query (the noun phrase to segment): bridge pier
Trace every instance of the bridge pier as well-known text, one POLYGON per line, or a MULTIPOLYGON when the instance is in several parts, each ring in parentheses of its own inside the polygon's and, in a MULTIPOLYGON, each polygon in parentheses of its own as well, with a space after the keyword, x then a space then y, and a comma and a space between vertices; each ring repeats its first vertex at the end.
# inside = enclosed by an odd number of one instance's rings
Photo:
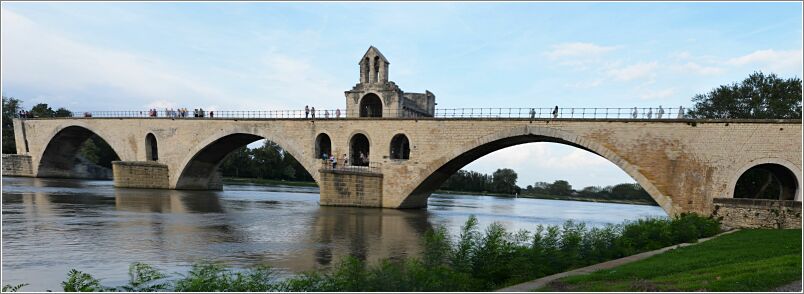
POLYGON ((162 189, 169 189, 169 174, 167 165, 158 163, 153 161, 112 161, 114 186, 124 188, 139 188, 162 189))
POLYGON ((32 161, 32 157, 28 155, 10 154, 2 154, 2 175, 7 176, 34 177, 32 161))
POLYGON ((319 169, 320 179, 319 183, 320 191, 320 205, 329 206, 382 207, 383 197, 383 174, 378 172, 374 172, 367 170, 362 170, 358 168, 338 169, 319 169))

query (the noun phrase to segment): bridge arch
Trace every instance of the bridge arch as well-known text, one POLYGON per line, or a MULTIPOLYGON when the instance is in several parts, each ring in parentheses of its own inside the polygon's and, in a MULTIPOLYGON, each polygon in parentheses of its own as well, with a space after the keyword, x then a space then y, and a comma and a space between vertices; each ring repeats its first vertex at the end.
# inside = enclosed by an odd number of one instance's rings
POLYGON ((564 144, 582 149, 603 157, 623 170, 643 187, 646 191, 670 216, 682 211, 676 206, 669 197, 660 192, 650 180, 640 173, 637 167, 631 164, 609 149, 596 142, 569 132, 547 127, 527 126, 499 132, 477 139, 472 143, 455 150, 448 155, 435 160, 427 166, 425 175, 418 179, 418 184, 407 193, 407 198, 402 201, 400 207, 421 207, 426 206, 426 201, 430 194, 443 184, 449 177, 468 164, 492 152, 509 147, 526 143, 545 142, 564 144))
POLYGON ((108 141, 101 135, 86 126, 76 125, 70 125, 56 130, 50 138, 46 146, 39 157, 39 162, 36 171, 36 177, 43 177, 74 178, 103 178, 96 175, 97 173, 88 169, 84 170, 77 170, 76 157, 82 145, 88 140, 94 136, 107 143, 111 148, 117 160, 121 160, 119 149, 113 143, 108 141))
POLYGON ((145 141, 145 147, 146 161, 157 161, 158 159, 158 143, 156 138, 154 134, 149 132, 146 136, 145 141))
POLYGON ((194 147, 178 165, 176 172, 171 172, 171 187, 177 189, 200 190, 221 189, 217 171, 224 158, 233 151, 258 140, 264 139, 274 142, 296 159, 300 164, 312 177, 317 183, 319 174, 312 161, 319 162, 310 158, 301 156, 303 151, 291 147, 295 145, 269 134, 231 131, 224 131, 210 137, 194 147))
POLYGON ((406 160, 410 159, 410 144, 409 139, 406 134, 402 133, 398 133, 392 137, 389 148, 389 158, 397 160, 406 160))
POLYGON ((368 135, 362 132, 356 132, 350 136, 349 141, 349 165, 356 166, 368 166, 370 161, 371 147, 372 145, 368 135), (361 152, 366 158, 361 158, 361 152))
POLYGON ((333 148, 332 147, 332 141, 330 135, 326 132, 321 132, 315 137, 314 147, 315 149, 313 154, 313 158, 318 159, 322 159, 322 155, 325 154, 328 156, 334 155, 332 153, 333 148))
POLYGON ((801 168, 789 161, 778 157, 765 157, 756 159, 743 163, 742 167, 734 172, 731 176, 726 192, 726 197, 735 198, 735 191, 738 182, 743 175, 751 169, 756 168, 768 168, 773 175, 780 181, 783 189, 787 188, 792 196, 790 200, 802 201, 802 177, 801 168))

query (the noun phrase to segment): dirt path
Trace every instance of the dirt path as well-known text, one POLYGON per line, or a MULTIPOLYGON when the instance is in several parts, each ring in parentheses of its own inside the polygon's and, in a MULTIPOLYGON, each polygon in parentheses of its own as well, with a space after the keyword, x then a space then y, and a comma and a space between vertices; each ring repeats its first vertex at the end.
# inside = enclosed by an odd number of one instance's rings
MULTIPOLYGON (((670 250, 697 244, 716 238, 720 236, 738 231, 739 230, 733 230, 721 233, 712 237, 699 239, 697 243, 683 243, 651 251, 625 257, 581 268, 544 277, 531 281, 507 287, 502 289, 496 290, 496 292, 529 292, 535 289, 540 288, 555 280, 565 277, 586 274, 600 270, 609 269, 632 262, 642 260, 650 257, 670 250)), ((800 290, 801 283, 799 282, 798 286, 800 290)))
POLYGON ((802 280, 799 280, 794 282, 777 288, 771 291, 774 292, 797 292, 801 293, 802 291, 802 280))

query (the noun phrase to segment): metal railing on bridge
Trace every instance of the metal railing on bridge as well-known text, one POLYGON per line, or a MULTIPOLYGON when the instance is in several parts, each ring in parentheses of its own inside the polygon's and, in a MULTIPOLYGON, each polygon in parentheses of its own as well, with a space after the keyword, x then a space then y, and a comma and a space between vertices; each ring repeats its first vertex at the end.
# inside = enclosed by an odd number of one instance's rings
POLYGON ((377 162, 368 162, 362 163, 355 165, 348 164, 344 165, 342 161, 339 160, 338 164, 334 165, 328 160, 321 160, 321 166, 320 170, 325 171, 344 171, 349 172, 372 173, 381 173, 381 163, 377 162))
MULTIPOLYGON (((449 108, 435 109, 433 118, 480 119, 498 118, 525 119, 680 119, 687 118, 685 114, 686 109, 682 107, 676 108, 665 108, 661 107, 625 108, 498 108, 449 108)), ((161 118, 184 119, 307 119, 322 120, 364 118, 372 119, 391 118, 423 118, 405 109, 401 114, 394 109, 385 108, 382 112, 382 117, 376 116, 366 116, 362 117, 357 113, 348 113, 344 110, 338 109, 317 110, 308 112, 304 110, 232 110, 192 111, 174 110, 99 111, 73 112, 71 117, 98 118, 161 118)), ((18 117, 35 118, 48 118, 19 112, 18 117)))

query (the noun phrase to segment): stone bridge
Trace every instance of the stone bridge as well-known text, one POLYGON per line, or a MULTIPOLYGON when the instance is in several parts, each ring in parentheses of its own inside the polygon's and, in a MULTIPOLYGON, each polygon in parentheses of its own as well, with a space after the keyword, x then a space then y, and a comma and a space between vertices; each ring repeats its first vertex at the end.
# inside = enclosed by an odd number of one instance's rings
POLYGON ((732 198, 737 179, 750 168, 764 164, 776 172, 783 186, 782 198, 800 200, 802 177, 802 124, 800 120, 583 119, 435 118, 430 117, 408 118, 274 119, 188 118, 77 118, 14 119, 17 149, 28 176, 45 177, 74 177, 75 157, 81 144, 94 134, 108 143, 120 159, 114 166, 115 186, 122 187, 181 189, 221 189, 218 165, 231 151, 260 139, 272 140, 297 159, 321 187, 321 204, 397 208, 426 207, 428 196, 451 175, 467 164, 491 152, 514 145, 535 142, 551 142, 569 145, 589 151, 614 163, 639 183, 667 213, 672 214, 690 211, 708 214, 713 209, 713 198, 732 198), (352 164, 358 164, 358 151, 366 153, 371 166, 331 169, 322 164, 321 153, 336 154, 339 160, 348 153, 352 164))

